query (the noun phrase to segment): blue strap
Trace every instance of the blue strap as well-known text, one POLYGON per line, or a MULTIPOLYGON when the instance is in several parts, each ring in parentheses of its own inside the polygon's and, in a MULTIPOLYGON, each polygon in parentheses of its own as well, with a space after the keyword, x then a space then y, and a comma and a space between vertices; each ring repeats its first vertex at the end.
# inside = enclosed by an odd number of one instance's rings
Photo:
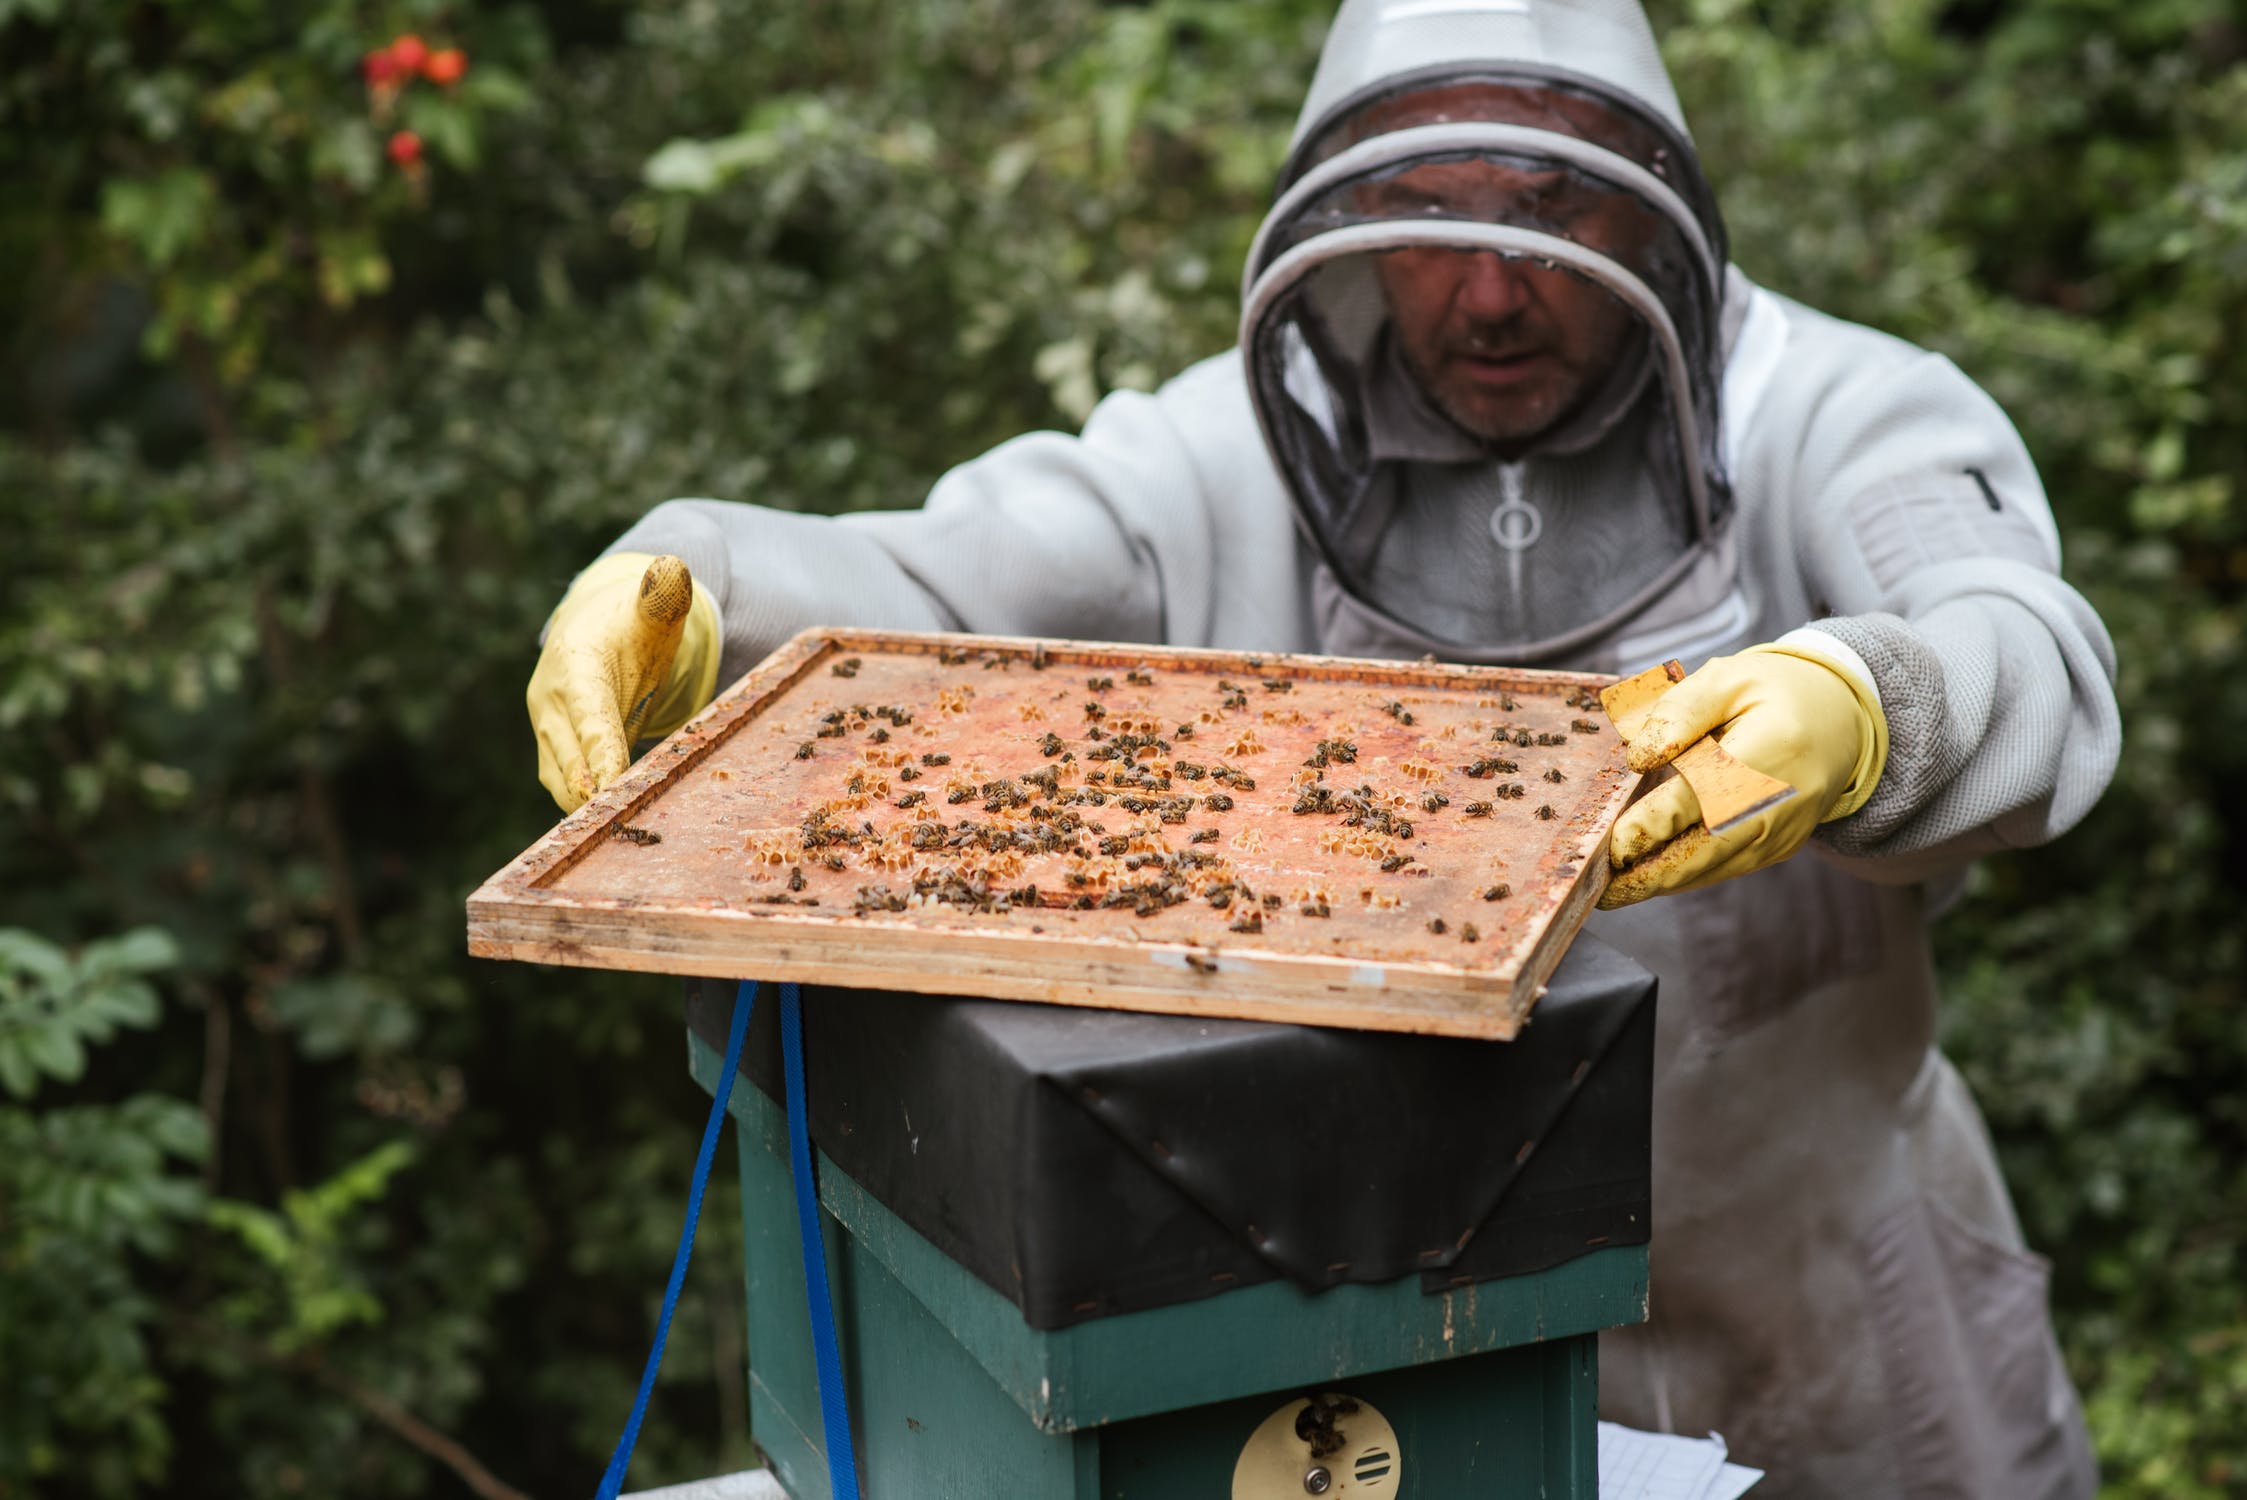
MULTIPOLYGON (((597 1492, 597 1500, 616 1500, 648 1405, 691 1254, 707 1180, 723 1125, 758 985, 745 981, 739 987, 732 1017, 726 1055, 694 1169, 686 1218, 663 1300, 658 1327, 628 1419, 597 1492)), ((792 1002, 794 986, 784 986, 783 996, 792 1002)))
POLYGON ((780 1021, 792 1175, 814 1345, 823 1429, 832 1500, 859 1500, 855 1454, 832 1307, 813 1164, 810 1151, 805 1097, 799 988, 793 983, 780 985, 780 1021))
MULTIPOLYGON (((859 1500, 856 1464, 833 1315, 809 1143, 803 1074, 799 986, 790 982, 780 986, 780 1014, 792 1171, 827 1450, 832 1500, 859 1500)), ((617 1499, 645 1415, 691 1255, 706 1185, 725 1116, 759 985, 745 980, 738 988, 722 1070, 693 1173, 687 1215, 662 1304, 657 1331, 628 1420, 597 1492, 597 1500, 617 1499)))

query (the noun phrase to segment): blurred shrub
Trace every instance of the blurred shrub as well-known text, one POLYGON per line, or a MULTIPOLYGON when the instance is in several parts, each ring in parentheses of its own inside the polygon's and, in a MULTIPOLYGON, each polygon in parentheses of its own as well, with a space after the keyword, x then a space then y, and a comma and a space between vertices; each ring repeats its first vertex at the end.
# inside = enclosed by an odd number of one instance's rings
MULTIPOLYGON (((13 386, 0 392, 0 884, 22 984, 50 997, 130 928, 166 1003, 126 999, 95 1067, 56 1071, 71 1042, 20 1038, 16 990, 0 990, 0 1132, 86 1131, 153 1189, 141 1218, 36 1220, 0 1174, 0 1290, 29 1300, 67 1270, 83 1278, 49 1324, 1 1316, 0 1492, 396 1496, 449 1485, 419 1423, 534 1493, 589 1485, 629 1403, 701 1113, 683 1077, 671 985, 463 959, 461 899, 550 820, 519 707, 537 624, 578 565, 651 502, 696 493, 826 511, 915 503, 941 468, 1027 426, 1073 422, 1105 388, 1148 384, 1231 338, 1239 270, 1328 14, 1326 0, 706 6, 67 6, 0 0, 0 45, 36 63, 0 76, 1 263, 13 386), (467 54, 462 80, 371 91, 365 61, 405 32, 467 54), (387 154, 405 128, 424 142, 413 171, 387 154)), ((2238 1006, 2241 519, 2247 78, 2238 30, 2217 4, 1671 0, 1667 47, 1749 271, 1780 289, 1943 348, 2005 401, 2044 464, 2078 579, 2117 634, 2130 739, 2119 784, 2087 827, 2036 858, 1992 861, 1944 930, 1951 1042, 1987 1104, 2033 1238, 2056 1258, 2063 1327, 2117 1495, 2242 1493, 2247 1362, 2247 1042, 2238 1006)), ((720 1187, 634 1481, 648 1485, 746 1463, 733 1211, 720 1187)))
POLYGON ((109 1042, 120 1029, 156 1026, 161 1004, 149 977, 176 962, 175 947, 162 932, 146 928, 94 943, 75 956, 22 929, 0 929, 0 1302, 8 1345, 0 1376, 0 1484, 73 1473, 99 1494, 121 1494, 162 1477, 170 1449, 163 1380, 145 1337, 158 1309, 138 1271, 176 1256, 180 1228, 202 1205, 202 1187, 193 1170, 210 1150, 202 1116, 186 1102, 148 1091, 118 1101, 29 1107, 47 1083, 74 1084, 85 1075, 89 1048, 109 1042))

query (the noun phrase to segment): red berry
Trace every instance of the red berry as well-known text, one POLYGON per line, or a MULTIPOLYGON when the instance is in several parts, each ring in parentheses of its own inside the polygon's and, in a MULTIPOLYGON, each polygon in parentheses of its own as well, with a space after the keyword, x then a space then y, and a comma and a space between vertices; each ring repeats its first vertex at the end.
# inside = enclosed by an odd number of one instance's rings
POLYGON ((393 82, 398 76, 399 68, 396 60, 387 49, 379 49, 366 53, 362 60, 362 70, 366 83, 372 88, 393 82))
POLYGON ((416 132, 409 130, 399 130, 391 136, 387 144, 387 154, 392 162, 401 167, 411 168, 419 163, 423 152, 423 142, 416 132))
POLYGON ((468 63, 464 52, 457 48, 447 48, 431 53, 422 68, 423 76, 432 83, 447 86, 457 83, 466 71, 468 63))
POLYGON ((400 72, 409 74, 421 71, 429 56, 429 49, 424 41, 417 35, 408 33, 400 35, 393 40, 389 49, 390 55, 400 72))

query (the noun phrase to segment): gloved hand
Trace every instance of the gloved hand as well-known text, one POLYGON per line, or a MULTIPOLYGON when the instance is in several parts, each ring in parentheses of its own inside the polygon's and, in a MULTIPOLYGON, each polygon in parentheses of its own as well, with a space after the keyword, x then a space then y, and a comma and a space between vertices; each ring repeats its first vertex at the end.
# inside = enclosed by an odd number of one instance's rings
POLYGON ((1871 683, 1859 680, 1837 651, 1829 658, 1816 646, 1788 642, 1748 648, 1738 655, 1713 659, 1663 694, 1634 719, 1618 723, 1630 768, 1643 773, 1663 765, 1714 729, 1730 756, 1795 788, 1798 794, 1714 836, 1702 825, 1699 802, 1683 777, 1674 775, 1627 809, 1611 834, 1610 859, 1616 872, 1598 904, 1609 910, 1656 895, 1693 889, 1767 867, 1793 855, 1819 824, 1855 813, 1870 798, 1886 763, 1888 728, 1871 683))
POLYGON ((600 559, 581 573, 550 617, 543 649, 525 697, 538 743, 539 779, 565 813, 573 810, 626 769, 633 738, 667 736, 713 697, 720 656, 720 621, 715 602, 678 557, 619 552, 600 559))

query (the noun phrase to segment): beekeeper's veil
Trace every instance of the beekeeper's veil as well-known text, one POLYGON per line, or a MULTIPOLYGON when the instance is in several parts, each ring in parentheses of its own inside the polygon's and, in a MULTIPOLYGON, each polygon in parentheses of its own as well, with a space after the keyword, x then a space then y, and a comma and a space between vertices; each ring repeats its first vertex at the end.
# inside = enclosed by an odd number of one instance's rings
POLYGON ((1472 658, 1545 659, 1614 629, 1692 570, 1724 525, 1730 497, 1716 442, 1725 233, 1643 13, 1633 0, 1345 0, 1321 59, 1274 205, 1247 264, 1242 343, 1259 420, 1322 562, 1321 585, 1385 638, 1472 658), (1599 361, 1567 368, 1568 341, 1601 329, 1599 361))

